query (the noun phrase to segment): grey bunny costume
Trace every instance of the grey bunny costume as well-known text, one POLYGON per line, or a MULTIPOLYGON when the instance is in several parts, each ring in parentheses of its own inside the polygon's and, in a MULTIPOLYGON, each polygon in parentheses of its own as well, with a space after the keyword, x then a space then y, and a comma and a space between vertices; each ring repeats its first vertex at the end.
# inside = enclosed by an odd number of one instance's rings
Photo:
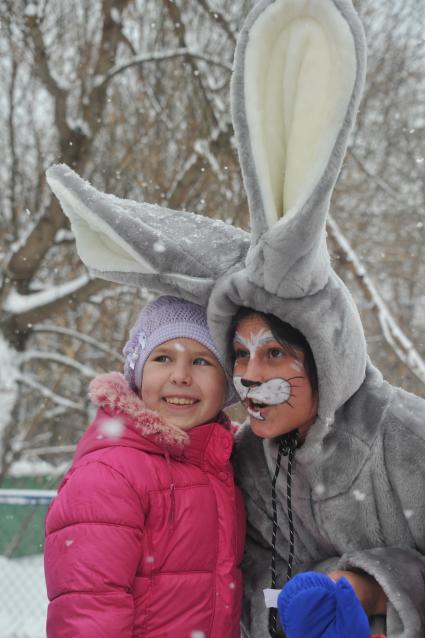
MULTIPOLYGON (((253 8, 238 39, 232 88, 233 121, 251 216, 252 235, 219 221, 101 194, 66 166, 54 166, 48 170, 48 181, 70 219, 81 258, 101 278, 143 286, 208 305, 210 327, 224 347, 230 322, 240 305, 273 314, 302 331, 310 344, 319 373, 319 414, 297 455, 292 491, 296 537, 294 571, 344 569, 362 570, 374 577, 388 596, 387 620, 372 618, 373 631, 386 630, 388 638, 424 638, 425 624, 425 401, 386 383, 368 359, 362 325, 351 295, 332 269, 326 245, 325 223, 330 199, 357 110, 365 74, 365 44, 362 28, 349 0, 262 0, 253 8)), ((245 567, 244 631, 252 638, 267 636, 268 613, 261 590, 270 586, 271 526, 271 478, 276 464, 277 442, 259 439, 245 426, 238 437, 235 469, 246 500, 249 526, 245 567)), ((277 541, 278 571, 283 585, 288 553, 285 458, 277 485, 279 526, 277 541)))

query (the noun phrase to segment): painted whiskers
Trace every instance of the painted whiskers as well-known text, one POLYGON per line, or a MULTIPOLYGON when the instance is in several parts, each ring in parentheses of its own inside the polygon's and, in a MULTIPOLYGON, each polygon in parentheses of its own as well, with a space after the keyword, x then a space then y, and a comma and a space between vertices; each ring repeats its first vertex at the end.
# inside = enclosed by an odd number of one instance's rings
POLYGON ((235 388, 242 402, 248 402, 245 404, 249 415, 259 420, 265 420, 265 417, 261 414, 261 410, 267 407, 287 403, 291 408, 295 407, 291 404, 290 399, 295 396, 292 390, 298 386, 292 382, 297 379, 303 379, 303 376, 299 375, 287 379, 283 378, 273 378, 263 382, 254 381, 246 379, 240 376, 234 376, 233 380, 235 388))

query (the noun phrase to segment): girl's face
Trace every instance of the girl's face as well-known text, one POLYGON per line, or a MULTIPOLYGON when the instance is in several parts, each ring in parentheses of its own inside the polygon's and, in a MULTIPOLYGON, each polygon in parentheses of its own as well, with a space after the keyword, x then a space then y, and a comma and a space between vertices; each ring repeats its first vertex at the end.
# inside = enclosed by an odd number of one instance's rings
POLYGON ((236 389, 249 414, 251 427, 256 435, 267 439, 282 435, 298 428, 302 438, 306 432, 317 416, 317 399, 312 390, 310 381, 304 367, 304 354, 300 351, 290 352, 276 340, 269 326, 262 316, 253 313, 239 322, 233 341, 235 359, 233 380, 236 389))
POLYGON ((215 357, 206 347, 194 340, 186 338, 170 340, 154 349, 144 365, 141 391, 141 397, 147 409, 157 412, 166 422, 186 431, 196 426, 212 421, 222 409, 227 391, 227 381, 224 371, 215 357))

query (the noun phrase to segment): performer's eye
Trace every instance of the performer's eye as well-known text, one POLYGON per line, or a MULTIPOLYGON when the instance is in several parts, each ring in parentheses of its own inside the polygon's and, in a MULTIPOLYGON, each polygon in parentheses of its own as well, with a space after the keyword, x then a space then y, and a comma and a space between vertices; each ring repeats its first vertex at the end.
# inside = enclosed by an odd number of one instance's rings
POLYGON ((284 353, 282 349, 275 347, 269 349, 269 357, 273 359, 278 358, 280 358, 284 356, 284 353))
POLYGON ((245 359, 249 357, 249 351, 245 349, 237 347, 235 347, 235 352, 234 352, 236 360, 245 359))

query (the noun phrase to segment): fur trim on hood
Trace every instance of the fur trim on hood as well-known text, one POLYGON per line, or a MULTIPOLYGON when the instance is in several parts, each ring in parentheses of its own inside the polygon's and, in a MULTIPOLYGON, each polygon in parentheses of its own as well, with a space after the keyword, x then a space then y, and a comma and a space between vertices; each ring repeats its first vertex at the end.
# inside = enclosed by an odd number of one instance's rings
POLYGON ((177 445, 182 447, 188 444, 190 439, 186 432, 176 427, 166 423, 154 412, 146 409, 144 403, 135 392, 131 390, 124 376, 116 371, 100 375, 93 380, 89 387, 89 396, 93 403, 104 409, 108 412, 121 413, 129 417, 143 436, 159 438, 159 440, 167 445, 177 445))

